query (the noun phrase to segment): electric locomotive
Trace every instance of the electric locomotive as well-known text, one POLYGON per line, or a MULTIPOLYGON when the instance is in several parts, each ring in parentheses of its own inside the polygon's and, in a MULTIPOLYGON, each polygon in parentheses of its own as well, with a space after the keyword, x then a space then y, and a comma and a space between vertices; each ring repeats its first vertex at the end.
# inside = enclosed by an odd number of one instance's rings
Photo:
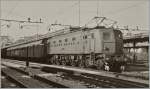
POLYGON ((99 68, 100 66, 100 69, 103 65, 103 61, 101 57, 110 59, 113 57, 121 57, 123 52, 123 44, 122 35, 121 31, 113 29, 114 28, 97 27, 95 28, 78 28, 78 31, 71 31, 64 33, 58 35, 50 38, 47 41, 47 59, 49 63, 54 64, 60 65, 60 64, 64 65, 68 65, 84 67, 95 66, 99 68))

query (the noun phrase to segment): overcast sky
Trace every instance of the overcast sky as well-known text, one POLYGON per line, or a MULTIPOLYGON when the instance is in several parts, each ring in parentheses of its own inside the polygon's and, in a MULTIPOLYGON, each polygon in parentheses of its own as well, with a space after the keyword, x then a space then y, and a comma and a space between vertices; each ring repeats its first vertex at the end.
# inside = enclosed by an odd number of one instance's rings
MULTIPOLYGON (((79 6, 78 0, 69 0, 71 1, 63 0, 1 0, 1 19, 25 20, 29 17, 30 17, 32 21, 37 21, 41 18, 44 23, 40 25, 39 24, 38 33, 42 34, 47 32, 47 26, 50 24, 57 22, 63 24, 75 25, 79 25, 79 21, 78 19, 79 15, 78 10, 79 10, 78 6, 79 6)), ((99 16, 104 16, 114 20, 117 21, 119 26, 121 27, 127 25, 131 28, 136 28, 137 25, 141 29, 148 30, 149 26, 149 0, 100 0, 98 5, 99 7, 99 16)), ((2 21, 1 23, 2 27, 1 26, 2 32, 1 30, 2 34, 0 35, 7 35, 12 36, 15 38, 26 36, 33 35, 37 33, 37 28, 36 24, 21 24, 12 22, 10 23, 2 21), (27 26, 22 29, 23 30, 19 29, 19 25, 34 25, 32 26, 27 26), (9 24, 10 28, 8 29, 5 25, 3 24, 9 24)), ((97 15, 97 0, 81 0, 80 3, 81 8, 80 6, 81 12, 80 14, 81 18, 81 22, 80 20, 81 26, 82 26, 95 16, 97 15)))

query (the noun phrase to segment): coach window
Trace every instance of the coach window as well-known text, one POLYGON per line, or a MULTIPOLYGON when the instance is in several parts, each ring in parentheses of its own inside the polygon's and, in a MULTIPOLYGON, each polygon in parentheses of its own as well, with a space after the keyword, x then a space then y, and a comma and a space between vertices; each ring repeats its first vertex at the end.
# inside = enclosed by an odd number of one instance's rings
POLYGON ((103 35, 103 39, 105 40, 109 40, 110 38, 110 33, 108 32, 104 32, 103 35))
POLYGON ((67 40, 69 39, 65 39, 65 42, 69 41, 67 40))
POLYGON ((57 41, 53 41, 54 45, 56 42, 57 41))
POLYGON ((63 40, 59 40, 59 43, 63 42, 61 41, 63 40))
POLYGON ((82 37, 84 38, 82 39, 87 39, 87 35, 86 35, 82 37))
POLYGON ((85 39, 87 39, 87 35, 85 35, 85 39))
POLYGON ((73 36, 72 41, 75 41, 77 39, 74 37, 73 36))
POLYGON ((94 33, 91 33, 91 38, 94 38, 94 33))

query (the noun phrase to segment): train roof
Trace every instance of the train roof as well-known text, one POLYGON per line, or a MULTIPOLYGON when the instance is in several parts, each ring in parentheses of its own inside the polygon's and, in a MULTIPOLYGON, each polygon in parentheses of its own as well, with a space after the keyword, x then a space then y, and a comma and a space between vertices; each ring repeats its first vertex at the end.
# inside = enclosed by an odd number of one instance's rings
POLYGON ((8 48, 18 46, 24 44, 26 44, 38 41, 48 38, 58 35, 61 35, 62 34, 74 32, 83 30, 83 31, 95 29, 101 28, 101 29, 106 27, 102 26, 98 26, 96 27, 91 28, 81 27, 71 27, 67 30, 68 29, 63 29, 53 32, 45 34, 41 36, 38 36, 32 39, 26 40, 22 42, 16 43, 11 44, 2 48, 3 49, 4 48, 8 48))
MULTIPOLYGON (((44 39, 52 37, 58 35, 71 32, 81 31, 81 30, 85 31, 95 29, 104 29, 105 28, 106 29, 111 27, 112 28, 115 23, 116 25, 116 21, 111 20, 105 17, 94 17, 91 21, 86 24, 85 27, 81 27, 79 26, 73 27, 69 25, 66 25, 70 27, 66 29, 62 29, 51 33, 48 33, 38 37, 38 36, 32 39, 26 40, 22 42, 10 44, 10 45, 3 47, 4 48, 8 48, 20 45, 29 43, 38 41, 44 39), (97 23, 97 26, 93 27, 86 27, 90 22, 94 22, 93 21, 97 23), (105 21, 109 21, 108 20, 114 23, 111 23, 111 26, 107 26, 106 22, 104 26, 101 24, 105 21), (66 30, 69 29, 69 31, 66 30)), ((54 24, 52 25, 56 25, 58 24, 54 24)), ((59 25, 61 25, 60 23, 59 25)))

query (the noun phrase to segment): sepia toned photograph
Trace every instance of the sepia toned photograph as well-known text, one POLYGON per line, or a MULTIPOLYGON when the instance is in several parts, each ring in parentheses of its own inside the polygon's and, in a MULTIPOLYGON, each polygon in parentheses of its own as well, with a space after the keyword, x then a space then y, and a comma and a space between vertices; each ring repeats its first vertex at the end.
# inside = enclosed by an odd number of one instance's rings
POLYGON ((149 88, 150 84, 149 79, 149 30, 150 26, 149 21, 149 14, 150 0, 0 0, 0 62, 1 66, 0 67, 1 74, 0 75, 1 80, 0 84, 1 88, 149 88))

